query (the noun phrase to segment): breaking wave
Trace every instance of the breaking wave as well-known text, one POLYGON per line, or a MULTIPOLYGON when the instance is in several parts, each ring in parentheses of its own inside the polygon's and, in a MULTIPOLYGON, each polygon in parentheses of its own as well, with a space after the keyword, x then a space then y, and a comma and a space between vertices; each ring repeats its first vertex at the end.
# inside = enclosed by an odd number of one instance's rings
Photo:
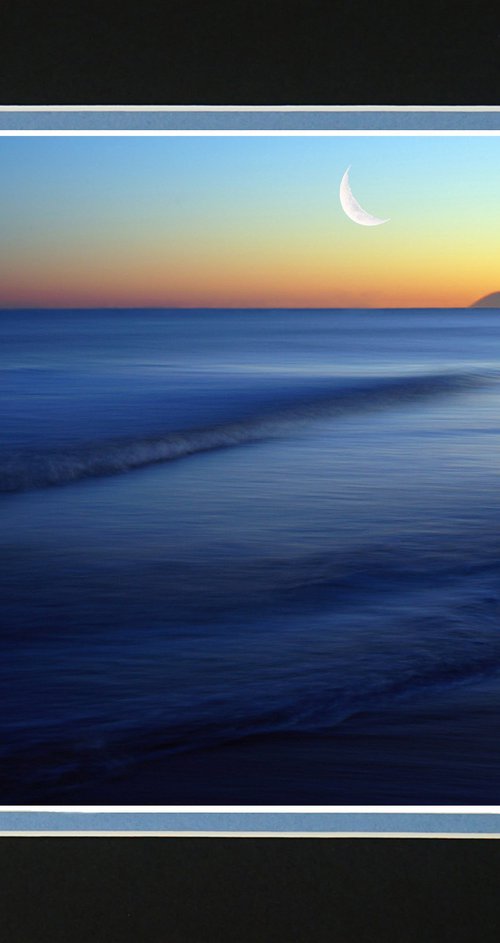
POLYGON ((183 430, 143 438, 102 440, 69 448, 38 451, 16 450, 0 460, 0 492, 18 492, 66 484, 87 478, 119 474, 151 465, 181 459, 195 454, 240 446, 288 434, 308 423, 325 418, 379 410, 476 387, 486 381, 486 375, 447 373, 385 379, 380 381, 368 380, 340 388, 320 397, 308 398, 285 408, 271 410, 253 418, 206 427, 183 430))

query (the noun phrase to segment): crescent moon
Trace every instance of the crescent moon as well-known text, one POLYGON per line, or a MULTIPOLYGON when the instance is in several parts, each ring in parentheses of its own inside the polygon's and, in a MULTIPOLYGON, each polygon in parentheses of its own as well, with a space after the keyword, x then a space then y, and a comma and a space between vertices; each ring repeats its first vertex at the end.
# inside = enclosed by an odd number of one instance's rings
POLYGON ((382 219, 370 214, 362 208, 353 195, 349 183, 349 175, 350 167, 348 167, 343 176, 341 181, 339 194, 341 206, 348 217, 354 222, 360 225, 367 226, 375 226, 380 225, 389 221, 388 219, 382 219))

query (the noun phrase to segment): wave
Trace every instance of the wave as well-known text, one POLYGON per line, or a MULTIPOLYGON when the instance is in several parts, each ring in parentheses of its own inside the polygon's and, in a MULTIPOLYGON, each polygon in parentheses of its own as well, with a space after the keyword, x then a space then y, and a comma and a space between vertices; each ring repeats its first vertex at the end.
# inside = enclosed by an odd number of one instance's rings
MULTIPOLYGON (((300 607, 294 597, 268 615, 247 605, 244 625, 233 615, 224 623, 216 619, 217 629, 186 623, 177 633, 166 632, 164 623, 156 629, 97 634, 88 631, 87 612, 82 634, 56 632, 53 645, 40 636, 26 648, 23 662, 19 636, 3 658, 0 679, 8 691, 19 681, 23 703, 41 705, 24 725, 15 709, 1 736, 3 775, 14 795, 21 789, 78 789, 128 776, 165 758, 233 747, 250 740, 374 737, 382 728, 401 739, 414 723, 445 724, 454 704, 468 703, 470 711, 483 710, 500 675, 500 637, 498 630, 499 543, 493 526, 482 552, 461 540, 457 560, 451 552, 442 559, 441 572, 435 575, 432 549, 388 545, 367 547, 346 558, 328 552, 292 561, 291 574, 285 573, 286 561, 276 561, 280 585, 301 590, 313 584, 334 590, 331 597, 300 607), (332 605, 336 590, 346 585, 354 593, 332 605), (60 688, 61 676, 71 679, 72 697, 67 700, 67 682, 60 688), (65 711, 60 717, 57 690, 64 695, 65 711), (43 691, 53 692, 45 705, 43 691)), ((124 578, 124 606, 131 607, 124 578)))
POLYGON ((349 730, 358 736, 373 736, 381 722, 396 737, 400 737, 405 714, 410 723, 420 717, 439 716, 444 701, 444 725, 449 695, 463 687, 496 681, 500 674, 500 651, 497 643, 486 652, 475 651, 471 637, 464 650, 440 654, 434 663, 400 666, 399 677, 392 677, 393 670, 374 678, 363 693, 353 685, 344 690, 298 691, 260 708, 249 702, 239 705, 228 702, 223 717, 213 712, 213 702, 209 699, 198 704, 199 712, 178 722, 151 722, 151 717, 136 717, 136 702, 125 723, 114 724, 112 728, 87 723, 83 718, 78 723, 79 737, 76 743, 71 718, 61 727, 34 722, 29 727, 30 744, 23 743, 18 726, 14 725, 13 736, 3 736, 2 759, 7 790, 11 781, 14 792, 22 786, 50 786, 55 792, 68 786, 85 786, 122 776, 166 758, 237 746, 248 741, 291 739, 345 737, 349 730), (28 745, 30 762, 25 762, 28 745))
POLYGON ((11 493, 69 484, 87 478, 115 475, 155 464, 178 460, 200 453, 241 446, 288 434, 303 425, 324 418, 373 411, 475 387, 485 382, 487 376, 469 373, 454 374, 448 373, 392 378, 376 381, 366 381, 336 389, 328 393, 249 419, 200 428, 182 430, 145 438, 101 440, 76 447, 38 451, 17 450, 0 461, 0 492, 11 493))

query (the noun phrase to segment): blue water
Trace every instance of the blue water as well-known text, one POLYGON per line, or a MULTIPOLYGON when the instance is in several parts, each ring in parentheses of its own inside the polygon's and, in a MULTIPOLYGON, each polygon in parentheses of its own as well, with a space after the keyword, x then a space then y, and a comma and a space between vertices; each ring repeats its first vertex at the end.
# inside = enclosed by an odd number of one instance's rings
POLYGON ((3 693, 0 802, 140 803, 496 803, 500 801, 500 488, 500 311, 407 311, 1 311, 0 543, 3 652, 0 665, 3 693))

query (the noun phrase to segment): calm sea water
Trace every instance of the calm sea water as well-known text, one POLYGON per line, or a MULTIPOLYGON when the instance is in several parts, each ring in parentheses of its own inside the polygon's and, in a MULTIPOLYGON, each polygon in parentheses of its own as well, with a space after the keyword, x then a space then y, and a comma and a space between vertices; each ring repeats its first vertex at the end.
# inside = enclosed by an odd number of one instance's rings
POLYGON ((0 464, 3 704, 0 741, 3 802, 299 803, 500 802, 500 479, 500 311, 446 311, 45 311, 0 312, 2 382, 0 464))

